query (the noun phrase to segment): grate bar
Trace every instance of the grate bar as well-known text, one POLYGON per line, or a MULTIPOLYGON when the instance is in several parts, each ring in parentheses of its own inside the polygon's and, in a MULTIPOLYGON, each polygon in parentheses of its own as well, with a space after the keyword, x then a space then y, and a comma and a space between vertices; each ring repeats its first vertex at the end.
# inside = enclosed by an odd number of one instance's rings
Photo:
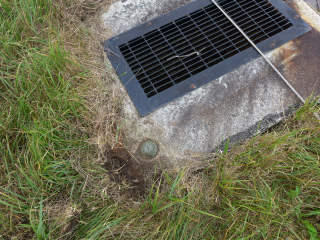
MULTIPOLYGON (((174 64, 170 64, 166 67, 169 68, 171 67, 178 62, 180 62, 180 64, 183 63, 181 64, 185 67, 184 68, 188 70, 188 68, 185 64, 184 62, 179 59, 179 61, 172 63, 174 64)), ((168 40, 166 40, 169 46, 171 46, 171 47, 173 50, 174 54, 178 55, 177 54, 177 53, 174 48, 170 43, 168 40)), ((183 74, 183 78, 185 76, 187 78, 191 76, 190 72, 188 71, 189 72, 184 75, 183 74)), ((162 32, 160 30, 160 32, 164 38, 165 39, 166 39, 162 32)), ((178 83, 177 82, 176 78, 174 81, 174 84, 178 83)), ((176 68, 174 68, 169 70, 172 71, 174 69, 176 68)), ((177 67, 181 67, 181 65, 179 66, 178 64, 177 67)), ((174 56, 169 56, 172 57, 174 56)))
MULTIPOLYGON (((145 60, 146 61, 141 63, 142 67, 144 63, 147 62, 148 62, 148 65, 151 65, 155 62, 150 62, 150 59, 153 58, 153 54, 150 58, 145 60)), ((241 38, 244 40, 242 41, 246 41, 245 38, 243 38, 243 36, 237 32, 230 36, 238 35, 240 39, 241 38)), ((160 60, 164 60, 162 59, 167 58, 174 56, 172 55, 168 56, 164 56, 163 58, 160 58, 160 60)), ((261 41, 265 39, 266 38, 257 38, 256 41, 261 41)), ((160 49, 156 51, 164 50, 164 52, 167 47, 167 46, 160 49)), ((263 23, 265 24, 261 25, 262 27, 268 25, 268 23, 263 23)), ((196 41, 198 42, 194 42, 193 45, 194 45, 201 41, 196 41)), ((262 20, 259 22, 257 22, 258 24, 266 20, 262 20)), ((256 28, 249 31, 251 32, 256 30, 256 28)), ((181 55, 185 54, 187 50, 186 51, 181 53, 181 55)), ((250 44, 248 43, 245 45, 250 46, 250 44)), ((238 38, 234 38, 234 40, 237 40, 238 38)), ((248 29, 249 28, 245 28, 244 30, 248 29)), ((218 36, 216 37, 218 37, 222 35, 222 34, 218 36)), ((231 30, 230 32, 233 31, 235 30, 231 30)), ((201 48, 202 48, 202 46, 198 47, 201 48)), ((193 37, 195 38, 198 36, 193 37)), ((209 28, 208 32, 210 30, 209 28)), ((268 26, 271 27, 273 26, 268 26)), ((254 36, 257 34, 253 35, 254 36)), ((131 66, 134 67, 136 66, 131 66)), ((223 41, 222 39, 221 41, 223 41)), ((160 47, 160 44, 159 45, 160 47)))
MULTIPOLYGON (((137 50, 139 50, 143 48, 143 46, 139 49, 137 50)), ((261 22, 256 22, 259 24, 261 22)), ((143 45, 143 43, 139 43, 142 45, 143 45)), ((157 38, 157 36, 153 37, 156 38, 157 38)), ((171 40, 171 38, 167 39, 170 40, 171 40)), ((174 35, 174 33, 171 34, 174 35)), ((161 43, 158 44, 161 45, 161 43)), ((208 21, 209 21, 209 20, 208 19, 208 21)), ((262 19, 262 21, 263 21, 263 20, 262 19)), ((218 21, 218 23, 219 23, 219 22, 218 21)), ((201 25, 200 24, 200 26, 201 26, 201 25)), ((242 26, 241 25, 241 27, 242 27, 242 26)), ((165 33, 165 32, 164 31, 164 33, 165 33)))

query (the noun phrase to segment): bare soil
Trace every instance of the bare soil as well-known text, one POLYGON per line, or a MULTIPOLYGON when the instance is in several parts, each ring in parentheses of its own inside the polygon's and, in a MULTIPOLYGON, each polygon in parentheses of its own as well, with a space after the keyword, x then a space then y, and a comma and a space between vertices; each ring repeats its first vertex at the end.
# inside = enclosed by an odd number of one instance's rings
POLYGON ((146 183, 137 164, 134 163, 134 157, 123 147, 119 147, 112 149, 107 149, 105 153, 106 161, 105 165, 105 169, 109 171, 110 179, 120 184, 121 182, 126 181, 130 184, 130 191, 131 195, 143 195, 146 187, 146 183))

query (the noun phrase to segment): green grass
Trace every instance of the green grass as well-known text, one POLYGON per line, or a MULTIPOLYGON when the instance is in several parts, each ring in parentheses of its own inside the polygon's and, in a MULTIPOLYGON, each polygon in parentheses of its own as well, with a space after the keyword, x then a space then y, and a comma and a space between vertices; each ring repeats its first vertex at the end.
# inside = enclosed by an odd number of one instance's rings
MULTIPOLYGON (((78 52, 86 52, 88 30, 80 28, 77 21, 63 14, 62 9, 78 2, 72 1, 61 3, 52 0, 0 0, 0 163, 0 238, 6 239, 236 239, 320 239, 320 125, 312 113, 319 110, 315 104, 309 102, 291 118, 272 130, 228 151, 216 155, 209 167, 201 172, 194 173, 187 166, 178 173, 168 172, 154 180, 154 184, 144 197, 132 198, 123 194, 124 185, 117 185, 108 179, 107 172, 97 165, 98 150, 92 139, 95 135, 95 108, 88 98, 88 89, 103 85, 98 78, 95 83, 93 70, 84 66, 87 56, 78 52), (80 50, 69 47, 71 41, 80 46, 80 50)), ((120 129, 104 134, 117 139, 120 129)), ((112 110, 117 103, 110 97, 109 105, 112 110)), ((106 139, 101 145, 109 144, 106 139)))
POLYGON ((0 236, 18 236, 25 239, 32 236, 36 236, 40 239, 50 235, 51 228, 47 225, 44 210, 45 203, 57 201, 62 194, 69 193, 76 181, 81 179, 78 173, 71 168, 71 159, 86 151, 91 147, 87 145, 88 134, 83 131, 86 123, 84 117, 88 114, 83 100, 77 91, 77 87, 85 78, 88 72, 76 62, 71 60, 70 55, 64 48, 63 42, 59 37, 60 26, 58 21, 59 15, 52 1, 26 0, 9 1, 1 1, 0 20, 0 61, 0 72, 1 76, 0 91, 0 157, 1 161, 0 178, 1 185, 0 192, 1 209, 0 214, 0 236))

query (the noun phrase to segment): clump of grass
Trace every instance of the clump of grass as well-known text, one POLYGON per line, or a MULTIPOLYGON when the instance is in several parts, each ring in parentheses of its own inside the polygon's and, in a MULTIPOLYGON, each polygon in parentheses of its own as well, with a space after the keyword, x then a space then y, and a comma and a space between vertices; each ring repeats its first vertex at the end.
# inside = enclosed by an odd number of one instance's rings
POLYGON ((219 184, 217 188, 217 196, 227 212, 228 225, 223 228, 227 229, 225 237, 231 238, 250 237, 254 239, 278 239, 291 237, 293 239, 308 239, 312 233, 306 229, 308 222, 319 231, 319 217, 315 217, 319 211, 318 203, 320 195, 319 183, 320 179, 320 160, 319 156, 320 150, 320 125, 318 120, 311 115, 314 110, 314 103, 309 103, 297 112, 293 119, 280 126, 276 131, 265 134, 250 141, 245 145, 233 150, 231 154, 226 154, 220 158, 220 164, 221 174, 219 184))

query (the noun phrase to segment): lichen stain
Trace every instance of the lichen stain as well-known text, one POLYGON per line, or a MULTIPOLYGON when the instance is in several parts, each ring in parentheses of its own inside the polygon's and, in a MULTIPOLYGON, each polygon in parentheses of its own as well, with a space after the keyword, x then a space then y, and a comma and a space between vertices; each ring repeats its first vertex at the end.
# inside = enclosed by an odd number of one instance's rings
MULTIPOLYGON (((320 33, 318 29, 312 28, 313 29, 309 32, 290 42, 272 53, 277 67, 285 76, 290 83, 305 100, 312 95, 318 96, 320 93, 320 44, 319 46, 320 38, 320 33)), ((306 16, 305 12, 300 10, 302 9, 292 2, 288 2, 289 6, 305 20, 308 24, 313 25, 308 22, 311 21, 310 16, 306 16)), ((318 18, 320 22, 320 16, 318 18)), ((317 19, 313 19, 314 22, 317 19)))

